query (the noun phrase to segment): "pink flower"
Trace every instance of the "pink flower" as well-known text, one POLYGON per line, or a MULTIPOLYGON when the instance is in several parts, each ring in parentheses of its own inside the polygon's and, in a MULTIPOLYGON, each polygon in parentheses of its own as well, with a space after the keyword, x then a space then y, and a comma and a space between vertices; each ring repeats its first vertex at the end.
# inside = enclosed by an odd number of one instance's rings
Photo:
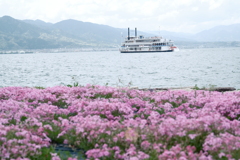
POLYGON ((198 134, 189 134, 188 137, 189 135, 190 139, 194 139, 197 135, 198 137, 198 134))
POLYGON ((64 144, 68 144, 68 140, 64 139, 64 143, 63 141, 64 144))
POLYGON ((130 157, 129 160, 139 160, 139 158, 137 157, 130 157))
POLYGON ((58 157, 57 153, 51 153, 52 159, 53 160, 61 160, 59 156, 58 157))
POLYGON ((226 153, 222 153, 222 152, 218 154, 218 157, 221 158, 226 155, 224 154, 226 153))
POLYGON ((149 149, 151 145, 152 144, 147 141, 143 141, 141 144, 141 147, 145 150, 149 149))
POLYGON ((79 159, 75 158, 69 157, 68 160, 77 160, 79 159))

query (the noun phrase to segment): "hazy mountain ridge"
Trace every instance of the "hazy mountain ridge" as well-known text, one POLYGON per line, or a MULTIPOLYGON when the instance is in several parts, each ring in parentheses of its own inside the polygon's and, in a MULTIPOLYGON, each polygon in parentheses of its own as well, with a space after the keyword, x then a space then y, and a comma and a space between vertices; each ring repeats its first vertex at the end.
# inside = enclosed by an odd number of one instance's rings
MULTIPOLYGON (((49 29, 50 28, 58 29, 75 37, 90 43, 95 43, 101 45, 107 44, 115 46, 120 44, 123 39, 127 36, 127 29, 115 28, 110 26, 92 23, 90 22, 84 22, 71 19, 67 19, 69 20, 64 20, 54 24, 49 23, 44 25, 43 21, 36 20, 36 21, 31 20, 27 20, 26 22, 42 27, 46 28, 47 25, 49 29)), ((137 32, 140 34, 150 36, 154 36, 151 34, 139 31, 137 32)), ((133 29, 132 31, 131 29, 131 33, 132 37, 135 34, 133 29)))
POLYGON ((44 29, 19 20, 13 19, 14 18, 7 16, 3 16, 5 17, 0 18, 0 49, 6 50, 11 49, 43 49, 54 48, 67 47, 65 46, 71 47, 88 46, 83 41, 75 39, 70 38, 69 35, 67 35, 58 30, 44 29))
POLYGON ((48 23, 41 20, 22 20, 22 21, 27 23, 30 24, 34 25, 40 28, 47 29, 52 28, 53 23, 52 25, 52 23, 48 23))
POLYGON ((202 31, 196 34, 194 37, 196 40, 203 41, 206 39, 208 41, 240 41, 240 24, 233 24, 231 25, 224 25, 215 27, 211 29, 202 31))
MULTIPOLYGON (((0 17, 0 50, 23 49, 35 49, 66 48, 99 47, 97 48, 106 47, 117 47, 121 42, 127 35, 127 29, 115 28, 110 26, 97 24, 88 22, 84 22, 71 19, 62 21, 54 24, 45 22, 40 20, 18 20, 13 18, 9 16, 0 17)), ((176 43, 181 45, 182 44, 186 45, 189 43, 195 44, 199 42, 208 42, 236 41, 240 41, 240 24, 233 24, 235 25, 223 26, 218 26, 211 29, 200 32, 196 34, 180 33, 165 31, 160 31, 160 35, 164 37, 172 40, 176 43)), ((138 31, 138 35, 143 35, 148 36, 159 35, 159 31, 151 32, 144 32, 138 31)), ((131 36, 134 36, 134 28, 131 32, 131 36)), ((233 43, 235 45, 239 46, 239 43, 233 43)), ((227 43, 231 45, 232 43, 227 43)))
MULTIPOLYGON (((176 41, 186 41, 205 42, 213 42, 240 41, 240 24, 234 24, 230 25, 225 25, 217 26, 208 30, 206 30, 199 32, 195 34, 184 33, 178 32, 160 31, 160 35, 167 37, 176 41)), ((159 31, 153 31, 149 33, 158 34, 159 34, 159 31)))
MULTIPOLYGON (((179 32, 173 32, 161 30, 162 31, 147 31, 143 32, 139 31, 138 35, 140 34, 144 34, 145 36, 148 32, 148 36, 155 35, 160 35, 166 38, 171 39, 175 41, 186 41, 213 42, 233 41, 240 41, 240 24, 235 24, 231 25, 223 26, 218 26, 213 28, 209 30, 205 30, 200 32, 196 34, 185 33, 179 32)), ((119 33, 120 32, 122 32, 124 36, 122 37, 126 37, 127 35, 127 29, 121 29, 116 33, 117 37, 119 37, 119 33)), ((87 23, 95 25, 97 24, 86 22, 81 22, 83 23, 87 23)), ((131 33, 134 34, 133 31, 132 29, 131 33)), ((64 21, 62 21, 58 23, 62 23, 64 21)), ((77 21, 80 22, 82 21, 77 21)), ((113 28, 116 29, 118 28, 113 28)))
POLYGON ((120 34, 121 30, 105 25, 101 25, 88 22, 83 22, 70 19, 69 20, 65 20, 54 24, 54 28, 58 28, 59 29, 76 36, 85 41, 91 42, 94 43, 98 43, 103 44, 101 43, 115 44, 119 43, 120 34))

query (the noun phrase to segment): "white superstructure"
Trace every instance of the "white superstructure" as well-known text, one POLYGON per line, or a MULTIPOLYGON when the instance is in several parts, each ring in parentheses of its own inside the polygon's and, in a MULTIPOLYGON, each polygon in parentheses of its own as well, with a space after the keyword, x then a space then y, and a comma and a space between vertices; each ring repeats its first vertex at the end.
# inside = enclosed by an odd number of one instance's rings
POLYGON ((121 53, 131 53, 150 52, 170 52, 175 51, 173 50, 178 48, 175 45, 174 47, 173 41, 156 36, 154 37, 145 37, 141 35, 139 36, 137 36, 137 31, 135 27, 135 36, 133 37, 129 35, 129 33, 130 31, 128 27, 128 36, 122 44, 120 50, 121 53))

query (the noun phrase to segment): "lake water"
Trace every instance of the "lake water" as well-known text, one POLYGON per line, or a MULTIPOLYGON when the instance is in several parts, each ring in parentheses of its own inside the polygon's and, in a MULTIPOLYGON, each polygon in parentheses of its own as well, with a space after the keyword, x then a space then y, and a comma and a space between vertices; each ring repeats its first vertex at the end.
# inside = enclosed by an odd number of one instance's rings
POLYGON ((218 87, 234 87, 240 90, 240 47, 238 48, 213 48, 191 49, 183 49, 177 52, 147 53, 122 54, 117 51, 85 52, 63 53, 44 53, 22 54, 0 54, 0 87, 11 86, 28 86, 32 87, 37 86, 47 87, 71 84, 77 82, 81 85, 92 84, 96 85, 121 86, 128 86, 143 88, 186 87, 191 87, 196 85, 199 87, 208 87, 214 85, 218 87))

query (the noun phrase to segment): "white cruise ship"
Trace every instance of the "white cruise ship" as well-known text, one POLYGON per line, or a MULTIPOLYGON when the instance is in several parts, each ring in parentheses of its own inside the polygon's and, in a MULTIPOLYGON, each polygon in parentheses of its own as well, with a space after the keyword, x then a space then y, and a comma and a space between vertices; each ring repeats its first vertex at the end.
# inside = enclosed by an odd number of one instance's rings
POLYGON ((125 40, 121 45, 121 48, 119 49, 121 53, 134 53, 153 52, 171 52, 178 49, 175 45, 174 47, 173 41, 156 36, 154 37, 145 37, 141 35, 139 36, 137 36, 137 30, 135 27, 135 36, 130 36, 130 30, 128 27, 128 36, 125 40))

